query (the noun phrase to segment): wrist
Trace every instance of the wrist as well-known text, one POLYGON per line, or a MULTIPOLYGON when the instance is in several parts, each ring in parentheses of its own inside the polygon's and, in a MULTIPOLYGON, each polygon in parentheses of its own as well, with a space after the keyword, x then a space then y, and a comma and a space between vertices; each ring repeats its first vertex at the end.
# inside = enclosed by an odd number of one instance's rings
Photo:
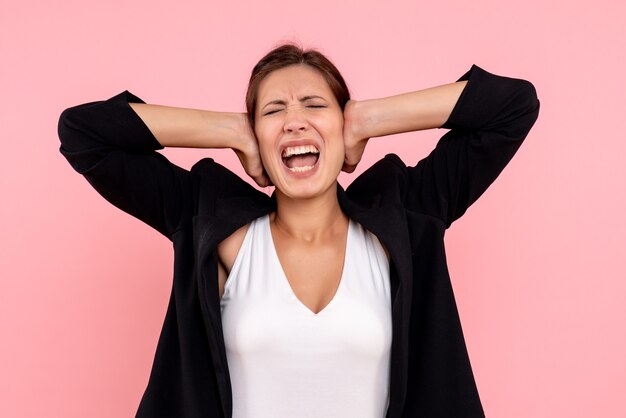
POLYGON ((215 144, 211 147, 220 148, 230 148, 239 151, 243 151, 246 147, 246 138, 250 135, 250 131, 246 117, 244 113, 224 112, 206 112, 206 128, 205 132, 208 144, 215 144))
POLYGON ((231 116, 230 134, 228 135, 229 139, 229 147, 238 152, 248 153, 256 149, 257 145, 256 142, 256 138, 250 126, 246 113, 232 113, 231 116))
POLYGON ((383 136, 386 134, 381 128, 381 124, 384 120, 384 107, 381 99, 370 99, 361 101, 350 101, 347 106, 349 122, 353 137, 366 139, 374 137, 383 136))

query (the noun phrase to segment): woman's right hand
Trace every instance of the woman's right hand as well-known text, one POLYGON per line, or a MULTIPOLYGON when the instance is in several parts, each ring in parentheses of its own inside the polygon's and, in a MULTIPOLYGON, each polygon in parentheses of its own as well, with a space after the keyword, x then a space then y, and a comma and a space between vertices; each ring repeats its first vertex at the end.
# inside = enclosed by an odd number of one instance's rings
POLYGON ((261 159, 257 140, 251 128, 247 119, 246 114, 240 114, 240 119, 237 130, 237 140, 236 145, 232 147, 240 161, 246 173, 261 187, 267 187, 272 185, 272 184, 263 166, 261 159))

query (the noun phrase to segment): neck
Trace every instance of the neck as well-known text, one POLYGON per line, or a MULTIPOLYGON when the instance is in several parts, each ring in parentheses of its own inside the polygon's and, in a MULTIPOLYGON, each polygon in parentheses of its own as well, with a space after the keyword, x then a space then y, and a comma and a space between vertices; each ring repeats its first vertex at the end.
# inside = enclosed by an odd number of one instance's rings
POLYGON ((337 197, 337 184, 335 183, 325 194, 309 199, 292 199, 276 190, 276 196, 277 210, 270 218, 276 228, 296 239, 301 239, 308 242, 313 242, 324 238, 329 235, 333 235, 347 226, 348 218, 341 210, 337 197))

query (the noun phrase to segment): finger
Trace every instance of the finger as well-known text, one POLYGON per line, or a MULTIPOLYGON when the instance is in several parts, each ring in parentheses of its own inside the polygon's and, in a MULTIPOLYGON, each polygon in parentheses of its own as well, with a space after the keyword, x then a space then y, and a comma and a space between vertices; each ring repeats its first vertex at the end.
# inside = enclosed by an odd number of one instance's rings
POLYGON ((265 179, 266 183, 266 187, 274 186, 274 185, 271 180, 269 176, 265 170, 264 168, 263 171, 263 175, 265 179))
POLYGON ((347 173, 351 173, 355 171, 357 165, 355 164, 349 164, 346 162, 345 161, 341 170, 347 173))
POLYGON ((261 175, 252 177, 253 179, 259 186, 264 188, 267 187, 273 186, 273 184, 270 179, 265 172, 264 170, 261 175))
POLYGON ((347 154, 346 153, 342 170, 347 172, 349 173, 353 172, 356 168, 360 161, 360 158, 354 158, 347 154))
POLYGON ((256 176, 258 177, 253 177, 253 179, 257 185, 258 185, 261 187, 267 187, 267 183, 268 183, 267 179, 263 176, 256 176))

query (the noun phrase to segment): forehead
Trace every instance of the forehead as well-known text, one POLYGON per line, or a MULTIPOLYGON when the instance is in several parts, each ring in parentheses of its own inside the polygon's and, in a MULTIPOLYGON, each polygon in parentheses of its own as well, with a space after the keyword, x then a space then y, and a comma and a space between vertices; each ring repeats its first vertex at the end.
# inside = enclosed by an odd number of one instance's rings
POLYGON ((325 97, 332 98, 333 94, 324 77, 319 71, 305 64, 298 64, 275 70, 262 80, 259 86, 258 95, 258 103, 261 104, 265 101, 276 99, 279 96, 295 96, 316 94, 325 97))

